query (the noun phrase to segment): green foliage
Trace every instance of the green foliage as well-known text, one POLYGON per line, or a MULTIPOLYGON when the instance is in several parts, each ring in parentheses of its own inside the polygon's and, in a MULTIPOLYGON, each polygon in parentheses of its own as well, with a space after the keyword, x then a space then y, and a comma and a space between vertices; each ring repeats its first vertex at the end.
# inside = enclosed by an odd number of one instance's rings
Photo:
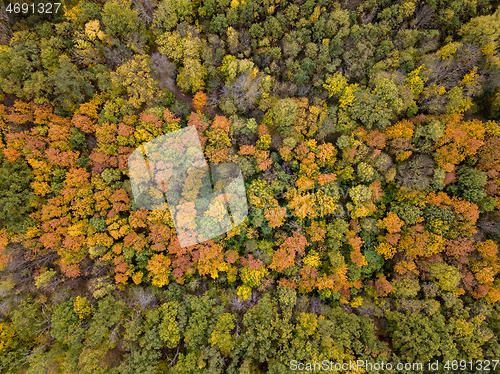
POLYGON ((395 205, 391 207, 391 211, 397 214, 400 218, 404 220, 407 225, 414 225, 422 215, 422 211, 417 207, 413 205, 409 204, 398 204, 400 205, 395 205))
POLYGON ((399 281, 392 282, 395 289, 393 294, 395 297, 406 298, 412 297, 416 297, 419 291, 420 291, 420 287, 419 283, 417 279, 412 279, 406 278, 399 281))
POLYGON ((292 288, 279 285, 277 289, 277 295, 279 303, 284 314, 291 313, 291 312, 297 301, 297 298, 296 291, 292 288))
POLYGON ((468 23, 462 26, 459 32, 464 43, 471 43, 481 48, 490 43, 495 43, 500 35, 500 12, 497 10, 494 14, 482 16, 474 18, 468 23))
POLYGON ((483 188, 487 182, 487 178, 486 174, 482 171, 472 168, 466 166, 462 166, 459 170, 457 174, 457 183, 461 191, 461 196, 465 199, 477 203, 486 197, 486 193, 483 188))
POLYGON ((37 36, 34 32, 23 31, 15 34, 11 40, 12 44, 11 48, 4 48, 0 49, 0 75, 2 91, 8 93, 12 93, 29 101, 40 94, 46 81, 46 75, 39 71, 42 67, 41 62, 40 51, 38 47, 37 36))
MULTIPOLYGON (((393 117, 393 113, 388 102, 381 99, 380 95, 384 95, 384 92, 374 94, 366 89, 356 89, 352 95, 352 105, 349 105, 347 111, 353 120, 354 119, 359 120, 367 129, 371 129, 373 126, 377 126, 379 129, 383 129, 390 124, 390 121, 393 117)), ((399 108, 402 104, 400 99, 397 97, 392 97, 393 105, 399 108)))
POLYGON ((348 313, 338 307, 334 307, 328 315, 328 318, 321 327, 321 330, 328 331, 330 336, 337 345, 353 352, 358 357, 362 357, 372 361, 368 358, 368 354, 378 352, 383 357, 387 354, 381 342, 376 337, 376 332, 375 327, 368 316, 357 316, 351 313, 348 313))
POLYGON ((21 233, 25 231, 32 221, 28 214, 34 211, 36 198, 30 187, 32 180, 32 175, 31 171, 26 163, 22 161, 11 162, 0 156, 1 167, 0 168, 0 219, 1 225, 11 232, 17 233, 21 233))
POLYGON ((484 172, 476 169, 464 166, 458 171, 457 178, 457 183, 464 189, 476 189, 484 187, 487 181, 487 177, 484 172))
MULTIPOLYGON (((487 341, 491 339, 492 333, 488 330, 481 331, 484 319, 483 315, 470 318, 468 311, 461 312, 455 311, 449 317, 437 312, 430 316, 420 313, 403 314, 398 312, 388 312, 388 319, 391 323, 389 330, 392 338, 397 340, 395 347, 399 352, 413 362, 417 361, 424 362, 442 357, 445 361, 454 359, 461 360, 469 360, 479 354, 487 341)), ((444 367, 439 372, 446 372, 444 367)))
POLYGON ((114 0, 105 3, 102 12, 102 22, 105 28, 106 33, 120 37, 124 37, 129 33, 133 34, 138 31, 140 24, 137 11, 131 8, 131 0, 114 0))
POLYGON ((74 127, 73 126, 70 130, 72 135, 70 139, 73 148, 77 150, 82 151, 87 147, 86 143, 86 139, 85 136, 82 131, 74 127))
POLYGON ((193 6, 192 1, 184 0, 163 0, 159 2, 154 14, 153 26, 164 31, 169 31, 175 28, 180 23, 186 21, 190 21, 193 11, 193 6))
POLYGON ((152 102, 155 97, 156 91, 156 82, 151 78, 150 73, 149 58, 144 55, 136 55, 133 59, 123 64, 114 72, 110 76, 113 89, 117 93, 126 92, 128 96, 128 103, 133 107, 138 108, 146 102, 152 102))
POLYGON ((92 85, 86 75, 81 73, 76 65, 72 63, 68 56, 63 55, 59 57, 58 67, 49 77, 49 81, 53 87, 54 102, 57 109, 56 113, 60 114, 65 113, 72 113, 77 109, 78 105, 82 103, 93 95, 94 91, 92 85))
POLYGON ((159 326, 159 330, 160 336, 169 348, 174 348, 179 343, 180 337, 178 325, 176 319, 177 314, 179 306, 178 302, 166 302, 160 307, 160 311, 162 316, 160 325, 159 326))
POLYGON ((497 204, 497 202, 495 198, 491 196, 487 196, 483 198, 478 202, 478 206, 482 213, 483 212, 493 212, 497 204))
POLYGON ((44 286, 56 275, 56 271, 52 270, 54 269, 50 269, 37 276, 35 280, 35 285, 38 287, 36 288, 40 288, 44 286))
POLYGON ((434 219, 439 219, 444 221, 451 222, 455 219, 455 214, 449 210, 445 209, 445 208, 432 205, 431 206, 430 204, 425 207, 423 212, 424 218, 428 221, 430 221, 434 219))
POLYGON ((0 346, 0 370, 7 372, 14 372, 19 370, 22 365, 22 356, 26 353, 27 349, 22 346, 22 342, 19 338, 13 325, 9 323, 2 322, 0 325, 0 335, 2 339, 2 343, 0 346))
POLYGON ((228 356, 232 352, 235 346, 235 338, 230 335, 230 331, 235 328, 235 316, 229 313, 224 313, 219 316, 216 327, 212 333, 210 341, 212 346, 217 346, 223 355, 228 356))
POLYGON ((193 93, 203 90, 205 86, 205 80, 207 72, 205 67, 200 60, 203 45, 194 28, 187 28, 183 37, 178 31, 168 32, 158 38, 159 51, 180 64, 181 66, 177 78, 177 84, 183 91, 193 93))
POLYGON ((291 99, 279 99, 274 105, 268 114, 272 122, 272 125, 276 128, 278 132, 284 136, 291 135, 292 133, 292 125, 296 117, 297 108, 297 104, 291 99))
POLYGON ((74 310, 73 303, 73 299, 71 299, 58 305, 54 308, 52 320, 50 333, 53 338, 62 343, 68 344, 72 341, 79 329, 80 321, 77 314, 74 310))
POLYGON ((363 182, 370 182, 374 179, 375 175, 375 170, 369 165, 364 162, 358 163, 357 172, 359 179, 363 182))
POLYGON ((92 218, 89 220, 91 225, 97 230, 103 232, 107 230, 107 227, 104 218, 92 218))
POLYGON ((452 291, 457 288, 460 281, 460 277, 459 270, 457 267, 447 265, 441 262, 439 263, 433 263, 429 265, 431 275, 439 280, 439 284, 442 290, 447 291, 452 291))
POLYGON ((108 342, 110 332, 112 327, 115 327, 118 322, 122 319, 125 305, 123 301, 119 300, 110 295, 101 300, 98 301, 96 310, 92 317, 86 332, 86 343, 92 347, 95 347, 102 343, 108 342))
POLYGON ((39 327, 37 323, 37 319, 39 316, 39 304, 32 302, 28 302, 23 300, 12 313, 11 315, 13 327, 16 329, 17 333, 21 339, 27 340, 31 338, 37 331, 39 327))
POLYGON ((456 352, 454 348, 446 338, 446 319, 440 314, 435 314, 431 318, 421 313, 414 313, 407 315, 396 312, 390 312, 386 314, 391 325, 387 328, 395 342, 395 348, 411 362, 427 362, 432 359, 438 357, 442 357, 446 360, 457 359, 452 354, 456 352))
POLYGON ((192 350, 199 346, 207 344, 209 335, 209 324, 212 305, 214 301, 210 299, 208 295, 193 298, 191 302, 191 313, 185 333, 185 343, 188 348, 192 350))
POLYGON ((388 107, 397 115, 402 111, 403 107, 403 100, 399 97, 399 93, 398 88, 395 83, 391 80, 386 78, 381 78, 376 81, 375 86, 375 93, 377 96, 379 101, 387 103, 388 107))

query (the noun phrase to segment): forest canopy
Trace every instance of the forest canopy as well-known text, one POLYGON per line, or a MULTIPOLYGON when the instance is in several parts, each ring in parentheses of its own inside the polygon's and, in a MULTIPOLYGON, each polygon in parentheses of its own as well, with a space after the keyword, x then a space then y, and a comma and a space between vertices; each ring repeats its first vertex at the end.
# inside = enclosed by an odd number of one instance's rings
MULTIPOLYGON (((490 362, 490 371, 499 370, 500 344, 500 11, 496 0, 355 1, 297 0, 68 0, 55 13, 37 12, 33 0, 25 0, 29 12, 16 12, 10 3, 0 3, 0 373, 290 373, 292 363, 362 361, 367 363, 422 364, 398 372, 429 373, 428 361, 440 361, 435 373, 449 372, 454 360, 463 372, 483 372, 477 363, 490 362), (234 163, 242 171, 249 213, 244 223, 215 238, 182 248, 170 210, 148 210, 135 202, 129 170, 129 155, 149 141, 191 125, 196 130, 207 163, 234 163)), ((200 184, 194 175, 183 184, 178 201, 197 194, 200 184)), ((210 210, 196 224, 211 232, 210 210)))

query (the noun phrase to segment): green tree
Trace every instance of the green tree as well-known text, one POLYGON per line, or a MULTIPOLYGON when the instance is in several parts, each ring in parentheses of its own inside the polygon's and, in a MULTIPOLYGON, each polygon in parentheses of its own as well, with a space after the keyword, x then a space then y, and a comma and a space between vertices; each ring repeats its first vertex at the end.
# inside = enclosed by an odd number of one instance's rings
POLYGON ((35 208, 35 204, 36 198, 32 190, 30 185, 32 181, 32 173, 26 162, 19 160, 14 162, 10 162, 0 155, 0 207, 0 219, 1 225, 9 231, 16 233, 20 233, 25 231, 32 221, 29 215, 35 208))
POLYGON ((19 370, 22 365, 22 359, 27 350, 27 347, 23 347, 23 343, 19 337, 13 324, 6 322, 0 322, 0 335, 1 339, 0 348, 0 371, 8 373, 13 373, 19 370))
POLYGON ((215 328, 211 335, 210 340, 212 346, 217 346, 223 355, 227 356, 231 353, 235 346, 235 338, 229 332, 235 328, 235 316, 229 313, 224 313, 220 315, 215 328))
POLYGON ((164 31, 169 31, 175 28, 180 23, 185 21, 190 22, 193 11, 192 0, 161 0, 158 4, 154 14, 153 26, 164 31))
POLYGON ((42 63, 37 35, 34 32, 24 31, 14 33, 9 47, 0 49, 0 86, 2 91, 6 93, 11 93, 21 98, 29 100, 40 97, 46 93, 47 86, 46 75, 40 71, 42 68, 42 63))
MULTIPOLYGON (((472 168, 466 166, 462 166, 459 170, 457 174, 457 184, 460 190, 458 193, 465 199, 475 203, 477 203, 483 199, 486 195, 486 191, 484 190, 487 180, 487 176, 485 172, 472 168)), ((452 191, 456 190, 455 188, 451 187, 452 191)))
POLYGON ((459 35, 461 35, 463 43, 468 43, 476 45, 478 47, 482 48, 490 43, 495 43, 500 35, 500 10, 497 9, 494 14, 476 17, 466 24, 463 25, 459 31, 459 35))
POLYGON ((388 331, 392 340, 392 345, 397 351, 400 357, 405 357, 410 362, 427 362, 432 359, 442 358, 444 361, 449 360, 458 359, 456 347, 447 337, 447 325, 445 317, 438 313, 430 317, 422 313, 403 314, 398 312, 387 312, 387 318, 389 322, 388 331))
POLYGON ((82 322, 76 313, 73 306, 74 298, 71 299, 58 305, 54 308, 51 320, 51 327, 50 332, 51 336, 59 342, 64 344, 71 348, 78 348, 82 344, 84 330, 81 326, 82 322))
POLYGON ((86 75, 79 70, 76 65, 73 64, 68 56, 64 55, 59 57, 58 67, 54 69, 54 72, 48 78, 49 82, 53 85, 53 89, 54 103, 56 103, 56 114, 72 113, 75 112, 79 105, 90 98, 94 93, 93 87, 86 75))
POLYGON ((160 336, 169 348, 173 348, 176 347, 180 340, 180 333, 178 325, 176 318, 178 311, 179 303, 174 301, 162 304, 160 310, 162 315, 160 324, 159 329, 160 336))
POLYGON ((111 73, 111 80, 115 94, 126 93, 128 97, 128 103, 135 108, 140 108, 142 104, 153 101, 157 92, 156 82, 150 77, 150 69, 148 56, 144 55, 136 55, 133 59, 120 66, 116 71, 111 73))
POLYGON ((137 32, 141 24, 136 10, 131 8, 132 0, 113 0, 105 3, 102 12, 102 22, 105 27, 105 33, 119 37, 123 37, 129 34, 133 34, 137 32))
POLYGON ((183 37, 179 31, 167 32, 158 39, 159 51, 175 61, 180 65, 179 72, 177 76, 177 84, 182 90, 193 94, 204 89, 205 85, 205 80, 207 73, 205 66, 201 63, 201 56, 203 48, 203 44, 196 31, 193 27, 189 27, 182 31, 183 37))
POLYGON ((296 118, 297 108, 297 104, 292 99, 288 98, 286 99, 281 99, 277 101, 267 115, 271 117, 273 125, 278 131, 282 136, 288 136, 292 135, 292 125, 296 118))
POLYGON ((208 342, 211 312, 212 306, 214 302, 207 294, 203 296, 193 298, 190 305, 191 309, 191 313, 188 324, 185 331, 185 343, 188 350, 194 350, 202 346, 207 345, 208 342))
POLYGON ((85 344, 90 346, 95 347, 102 343, 106 342, 107 343, 113 328, 122 320, 125 308, 125 304, 122 300, 118 300, 110 295, 99 301, 97 309, 92 317, 87 330, 85 344))

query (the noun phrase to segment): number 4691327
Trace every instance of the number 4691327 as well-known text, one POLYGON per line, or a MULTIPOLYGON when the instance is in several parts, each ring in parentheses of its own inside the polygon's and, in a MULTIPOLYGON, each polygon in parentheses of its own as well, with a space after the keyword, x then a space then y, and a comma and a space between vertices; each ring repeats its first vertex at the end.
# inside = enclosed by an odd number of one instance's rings
POLYGON ((38 14, 46 13, 44 14, 58 13, 61 3, 39 3, 35 4, 35 3, 30 4, 26 3, 9 3, 6 9, 6 12, 19 14, 20 13, 26 14, 27 13, 40 13, 38 14))

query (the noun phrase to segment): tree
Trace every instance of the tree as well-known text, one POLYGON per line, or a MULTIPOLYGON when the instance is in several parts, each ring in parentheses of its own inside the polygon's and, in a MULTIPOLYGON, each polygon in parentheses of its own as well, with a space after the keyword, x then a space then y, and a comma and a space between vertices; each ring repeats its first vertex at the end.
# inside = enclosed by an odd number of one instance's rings
POLYGON ((0 160, 1 164, 0 171, 0 203, 3 207, 0 211, 0 219, 4 227, 10 232, 19 233, 25 232, 32 221, 29 215, 34 209, 36 198, 30 187, 32 173, 25 161, 20 160, 13 162, 7 160, 0 154, 0 160))
POLYGON ((194 96, 193 101, 193 105, 196 111, 202 112, 206 105, 207 98, 206 94, 201 91, 198 91, 194 96))
POLYGON ((184 61, 184 66, 180 68, 179 73, 177 77, 177 84, 183 91, 192 93, 204 89, 205 85, 204 83, 206 76, 206 70, 198 58, 186 58, 184 61))
POLYGON ((118 93, 125 91, 128 96, 128 102, 132 107, 139 108, 144 102, 152 102, 155 97, 156 89, 156 82, 151 78, 148 57, 145 55, 136 55, 133 59, 120 66, 116 71, 111 73, 111 81, 113 85, 113 89, 118 93))
POLYGON ((191 1, 181 0, 161 0, 158 4, 154 13, 153 24, 154 28, 160 29, 163 31, 170 31, 176 27, 180 23, 186 21, 190 22, 193 11, 193 6, 191 1))
POLYGON ((17 370, 21 367, 22 363, 22 353, 23 347, 22 342, 19 338, 17 334, 16 330, 12 323, 2 322, 0 325, 0 335, 2 339, 2 343, 0 345, 0 369, 8 371, 11 370, 17 370))
POLYGON ((158 39, 159 51, 163 54, 177 62, 180 66, 179 72, 177 76, 177 84, 184 92, 195 93, 204 89, 206 76, 207 72, 205 67, 201 62, 203 43, 194 27, 188 27, 182 30, 182 35, 179 31, 167 32, 158 39))
POLYGON ((297 253, 300 257, 304 255, 305 248, 308 244, 305 236, 294 232, 293 236, 287 238, 274 254, 271 264, 269 266, 270 269, 275 270, 281 272, 286 269, 295 265, 295 257, 297 253))
POLYGON ((226 117, 217 115, 209 129, 205 133, 208 139, 208 143, 205 149, 205 153, 209 161, 213 163, 218 163, 226 161, 229 155, 229 149, 231 142, 229 134, 231 123, 226 117))
POLYGON ((12 46, 8 48, 3 48, 0 51, 0 75, 2 92, 17 94, 18 97, 30 100, 36 97, 44 97, 48 88, 46 76, 42 71, 40 52, 37 41, 37 37, 35 33, 27 31, 16 32, 11 39, 12 46))
POLYGON ((333 76, 326 79, 326 83, 322 86, 328 91, 330 97, 341 94, 347 86, 347 80, 340 72, 336 72, 333 76))
POLYGON ((457 176, 457 183, 461 191, 461 196, 467 200, 472 202, 477 203, 481 200, 486 196, 486 191, 483 189, 487 182, 487 175, 483 172, 479 170, 465 166, 464 166, 459 169, 457 176))
POLYGON ((447 330, 445 317, 440 314, 436 314, 430 317, 422 313, 414 313, 407 315, 397 312, 389 312, 387 315, 391 324, 389 328, 394 347, 400 352, 400 355, 404 355, 412 362, 427 362, 433 358, 442 356, 446 359, 452 359, 453 355, 457 353, 455 345, 447 339, 447 330))
POLYGON ((500 13, 497 9, 493 14, 473 18, 471 21, 463 25, 459 31, 459 35, 461 35, 464 43, 469 43, 474 44, 480 48, 485 46, 490 43, 495 43, 500 35, 500 13))
POLYGON ((234 110, 230 109, 233 107, 243 112, 247 112, 252 109, 254 109, 261 92, 261 83, 263 74, 258 72, 256 68, 251 72, 247 72, 246 69, 236 78, 236 77, 231 81, 226 83, 223 88, 220 100, 222 102, 221 107, 226 114, 233 114, 234 110))
POLYGON ((180 332, 176 318, 179 311, 179 302, 173 301, 162 304, 160 308, 161 316, 161 321, 159 327, 159 332, 160 336, 169 348, 173 348, 176 347, 180 340, 180 332))
POLYGON ((404 222, 400 219, 396 213, 390 212, 386 216, 383 220, 379 220, 379 227, 384 228, 390 233, 396 233, 401 231, 401 228, 404 224, 404 222))
POLYGON ((296 117, 297 108, 297 104, 291 99, 281 99, 275 103, 272 109, 268 112, 273 125, 281 135, 286 136, 292 135, 292 125, 296 117))
POLYGON ((286 209, 285 207, 275 206, 276 207, 271 207, 266 209, 264 215, 268 223, 271 228, 281 227, 285 221, 286 215, 286 209))
POLYGON ((450 172, 454 171, 456 165, 465 159, 466 156, 475 154, 475 153, 483 143, 482 139, 483 135, 480 128, 480 124, 473 121, 462 121, 460 116, 456 115, 451 117, 446 126, 444 134, 437 143, 438 149, 438 155, 436 159, 438 166, 442 167, 445 171, 450 172))
POLYGON ((52 316, 50 333, 53 338, 62 343, 67 345, 70 349, 72 347, 77 349, 80 348, 83 338, 84 330, 81 325, 83 323, 79 319, 73 305, 74 299, 71 299, 60 304, 55 307, 52 316))
POLYGON ((106 33, 119 37, 123 37, 130 33, 132 34, 138 32, 138 25, 141 24, 138 18, 137 11, 130 8, 131 4, 131 0, 114 0, 105 3, 102 12, 102 20, 106 33))
POLYGON ((154 286, 161 287, 168 285, 169 281, 169 276, 171 272, 171 268, 170 266, 171 262, 169 258, 163 254, 154 254, 148 261, 147 269, 153 277, 151 282, 154 286))
POLYGON ((195 297, 191 299, 190 307, 191 311, 184 335, 186 339, 184 339, 186 346, 190 351, 194 351, 201 346, 208 344, 208 338, 210 335, 210 322, 212 314, 211 312, 214 301, 207 295, 199 297, 195 297))
POLYGON ((208 241, 208 245, 199 244, 201 247, 199 251, 199 259, 197 264, 198 272, 202 275, 210 274, 212 277, 214 279, 218 277, 218 272, 222 271, 226 268, 226 264, 224 261, 224 257, 222 252, 222 248, 219 244, 215 244, 211 241, 208 241))
POLYGON ((235 346, 235 340, 234 336, 230 335, 230 331, 234 329, 235 325, 234 322, 235 316, 229 313, 222 313, 219 317, 215 328, 210 337, 210 342, 212 346, 217 346, 223 355, 228 356, 233 350, 235 346))
POLYGON ((53 87, 54 102, 57 103, 56 108, 56 112, 65 113, 71 113, 75 112, 79 105, 92 96, 94 92, 92 85, 87 77, 71 62, 69 57, 65 55, 59 56, 58 66, 51 75, 48 76, 48 80, 53 87))

